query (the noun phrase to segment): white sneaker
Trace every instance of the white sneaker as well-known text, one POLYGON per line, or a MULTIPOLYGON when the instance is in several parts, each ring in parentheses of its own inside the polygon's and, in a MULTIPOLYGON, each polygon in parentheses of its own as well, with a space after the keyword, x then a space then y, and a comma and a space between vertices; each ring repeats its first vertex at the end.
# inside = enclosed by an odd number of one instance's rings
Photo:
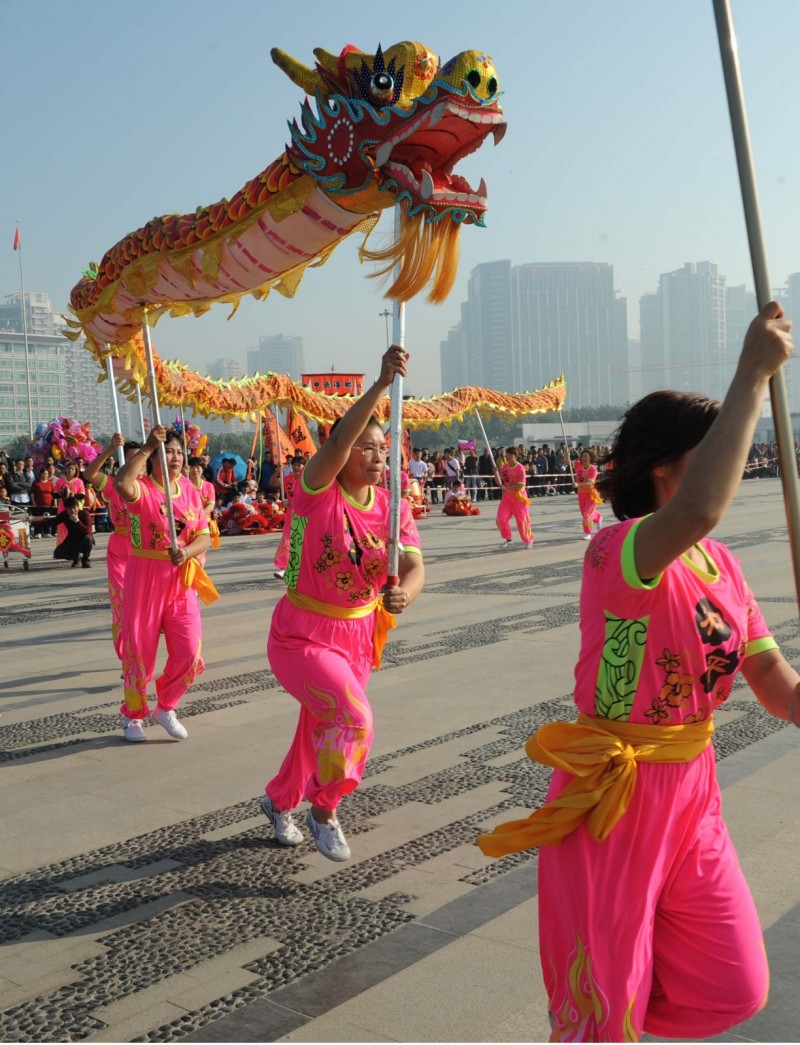
POLYGON ((584 534, 582 537, 583 541, 587 541, 591 540, 592 535, 590 534, 584 534))
POLYGON ((157 708, 151 715, 152 720, 163 727, 172 738, 180 740, 188 738, 188 733, 184 726, 179 722, 174 711, 157 708))
POLYGON ((310 809, 306 817, 308 826, 312 834, 317 850, 324 856, 331 860, 338 862, 344 861, 350 858, 351 852, 338 821, 334 820, 323 823, 318 822, 310 809))
POLYGON ((508 547, 513 543, 511 539, 501 539, 501 547, 508 547))
POLYGON ((285 574, 285 569, 276 569, 273 574, 273 577, 277 579, 283 579, 285 574))
POLYGON ((147 737, 144 730, 142 720, 128 718, 122 715, 123 737, 124 740, 130 742, 147 742, 147 737))
POLYGON ((275 810, 269 796, 264 796, 261 801, 261 808, 273 826, 276 841, 285 846, 296 846, 304 840, 304 836, 295 823, 289 811, 279 812, 275 810))
POLYGON ((534 546, 534 541, 529 541, 531 542, 526 542, 524 546, 526 550, 532 550, 534 546))

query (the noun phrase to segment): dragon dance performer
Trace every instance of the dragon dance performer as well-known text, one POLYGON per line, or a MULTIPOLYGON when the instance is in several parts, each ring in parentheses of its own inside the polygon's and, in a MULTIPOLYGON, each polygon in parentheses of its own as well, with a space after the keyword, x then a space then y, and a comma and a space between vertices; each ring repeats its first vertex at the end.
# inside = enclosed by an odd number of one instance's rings
POLYGON ((791 354, 790 325, 775 302, 766 305, 748 329, 734 379, 722 406, 702 396, 670 391, 654 392, 627 410, 609 455, 614 467, 603 475, 603 490, 621 522, 594 536, 585 560, 581 598, 581 653, 575 670, 577 722, 547 724, 527 743, 528 756, 555 768, 547 804, 527 819, 505 824, 478 839, 482 850, 493 857, 539 845, 540 949, 555 1041, 637 1041, 643 1031, 656 1036, 693 1040, 722 1034, 765 1006, 769 973, 757 913, 722 816, 712 740, 714 710, 728 698, 738 669, 768 713, 800 725, 799 676, 779 652, 733 554, 705 535, 718 525, 737 490, 770 377, 791 354))
POLYGON ((109 539, 106 552, 109 598, 112 621, 112 639, 116 655, 122 660, 122 608, 125 573, 130 549, 127 506, 116 489, 112 478, 101 470, 102 465, 113 456, 119 447, 123 448, 126 463, 135 455, 139 470, 143 473, 146 467, 143 457, 135 452, 141 449, 141 444, 134 441, 126 441, 120 433, 114 433, 108 448, 99 454, 85 469, 84 480, 102 495, 107 504, 109 519, 113 525, 113 531, 109 539))
POLYGON ((183 443, 180 434, 159 424, 152 429, 145 444, 121 468, 114 485, 127 506, 130 532, 130 557, 126 570, 122 625, 122 656, 124 683, 123 739, 134 742, 147 740, 142 724, 148 713, 147 687, 155 671, 159 635, 164 632, 168 658, 162 674, 156 679, 157 708, 151 717, 175 739, 184 739, 189 735, 174 711, 193 679, 205 669, 201 654, 202 632, 198 596, 207 604, 219 597, 197 558, 211 546, 208 523, 198 491, 181 475, 184 458, 183 443), (152 476, 139 476, 142 459, 149 459, 162 441, 165 445, 178 547, 171 549, 163 475, 159 453, 152 457, 152 476))
POLYGON ((595 525, 599 531, 604 519, 598 507, 601 502, 596 486, 598 471, 595 462, 597 457, 592 450, 584 450, 574 468, 579 508, 581 514, 584 533, 584 540, 590 540, 595 525))
POLYGON ((526 473, 525 466, 518 462, 516 448, 511 446, 506 449, 505 460, 497 474, 498 481, 503 491, 497 514, 496 523, 506 547, 512 543, 510 524, 511 517, 515 519, 520 538, 527 549, 533 548, 534 539, 529 510, 530 499, 526 496, 526 473))
MULTIPOLYGON (((188 460, 188 477, 193 486, 198 490, 208 523, 212 548, 218 548, 221 544, 219 527, 212 514, 215 508, 216 494, 213 483, 203 478, 203 460, 196 456, 190 456, 188 460)), ((205 553, 200 559, 201 563, 205 565, 205 553)))
POLYGON ((266 784, 262 808, 274 827, 276 840, 286 846, 299 844, 304 838, 290 814, 305 797, 312 803, 306 820, 319 852, 335 862, 347 859, 351 852, 335 814, 341 798, 355 790, 361 779, 373 737, 373 717, 365 689, 373 666, 378 667, 387 629, 394 626, 393 614, 402 613, 420 594, 425 574, 417 530, 407 502, 401 501, 399 584, 387 588, 389 521, 389 493, 379 485, 388 453, 381 424, 371 415, 386 388, 390 387, 395 373, 405 374, 407 354, 395 345, 384 354, 379 378, 332 427, 326 442, 306 465, 294 497, 290 556, 286 574, 287 591, 274 610, 267 648, 269 662, 279 682, 300 704, 299 720, 292 744, 277 775, 266 784))

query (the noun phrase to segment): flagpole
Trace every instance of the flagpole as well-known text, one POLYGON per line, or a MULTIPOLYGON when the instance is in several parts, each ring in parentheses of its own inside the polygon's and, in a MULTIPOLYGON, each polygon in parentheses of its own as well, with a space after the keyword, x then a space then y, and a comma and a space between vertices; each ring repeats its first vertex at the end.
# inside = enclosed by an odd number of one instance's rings
MULTIPOLYGON (((738 53, 729 0, 713 0, 715 17, 745 218, 758 308, 762 309, 772 298, 760 217, 759 201, 738 59, 738 53)), ((796 593, 800 604, 800 486, 794 449, 794 439, 784 366, 770 378, 769 385, 787 519, 796 593)))
MULTIPOLYGON (((121 434, 121 424, 113 370, 112 356, 108 355, 106 361, 107 374, 111 392, 112 404, 116 432, 121 434)), ((118 461, 121 468, 125 463, 124 448, 120 445, 117 449, 118 461)))
POLYGON ((487 449, 489 454, 493 469, 494 474, 499 487, 502 487, 502 485, 496 463, 481 416, 476 405, 474 409, 484 440, 487 449))
POLYGON ((188 449, 186 437, 185 422, 184 412, 182 404, 179 404, 179 414, 181 426, 181 431, 184 455, 184 465, 188 467, 188 449))
POLYGON ((575 479, 573 471, 569 445, 563 419, 562 411, 559 408, 558 412, 566 453, 567 463, 573 487, 575 485, 575 479))
MULTIPOLYGON (((387 586, 397 586, 399 580, 400 534, 402 440, 403 376, 395 372, 391 388, 390 423, 390 499, 387 586)), ((392 342, 401 348, 405 349, 405 302, 395 301, 393 305, 392 342)), ((395 242, 399 239, 401 232, 401 209, 398 203, 395 208, 394 224, 395 242)))
POLYGON ((142 443, 146 442, 147 434, 145 431, 144 415, 143 410, 141 388, 137 383, 136 389, 137 399, 137 403, 139 418, 142 443))
MULTIPOLYGON (((153 420, 156 426, 161 426, 161 422, 154 363, 154 358, 147 317, 147 311, 146 306, 143 310, 142 331, 147 362, 149 385, 149 396, 151 404, 153 420)), ((159 442, 159 456, 161 465, 163 486, 165 497, 165 504, 169 530, 171 548, 174 552, 178 549, 176 527, 172 499, 171 484, 164 442, 159 442)))
POLYGON ((19 252, 19 263, 23 327, 27 396, 30 440, 34 440, 34 432, 30 374, 29 341, 28 336, 27 313, 25 297, 21 240, 19 233, 19 222, 17 222, 14 243, 14 248, 19 252))

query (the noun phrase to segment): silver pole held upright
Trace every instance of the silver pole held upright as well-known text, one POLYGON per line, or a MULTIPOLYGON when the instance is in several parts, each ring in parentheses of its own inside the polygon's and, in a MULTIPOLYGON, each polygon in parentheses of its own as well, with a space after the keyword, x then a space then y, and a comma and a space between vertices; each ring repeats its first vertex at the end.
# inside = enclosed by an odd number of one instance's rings
POLYGON ((141 389, 139 385, 136 386, 137 399, 137 403, 140 426, 141 438, 143 444, 146 441, 147 435, 145 428, 141 389))
MULTIPOLYGON (((111 391, 112 405, 116 432, 121 433, 121 424, 117 397, 113 371, 113 365, 111 356, 107 356, 106 361, 107 375, 111 391)), ((124 448, 121 446, 117 448, 118 462, 121 468, 125 464, 124 448)))
MULTIPOLYGON (((391 387, 390 442, 390 504, 387 582, 391 587, 398 583, 399 576, 401 512, 402 425, 403 403, 403 376, 395 373, 391 387)), ((393 302, 392 343, 405 349, 405 304, 401 302, 393 302)), ((401 206, 395 205, 395 239, 399 238, 401 226, 401 206)))
MULTIPOLYGON (((747 231, 758 307, 762 308, 772 299, 760 215, 759 200, 751 149, 734 28, 728 0, 713 0, 715 17, 747 231)), ((800 490, 785 372, 782 366, 771 379, 769 385, 783 489, 797 598, 800 604, 800 490)))
MULTIPOLYGON (((142 329, 148 369, 149 393, 154 425, 160 426, 161 422, 155 373, 153 353, 146 310, 143 319, 142 329)), ((171 549, 175 552, 178 547, 175 520, 172 500, 171 485, 164 443, 159 443, 159 452, 165 496, 165 504, 169 529, 171 549)))

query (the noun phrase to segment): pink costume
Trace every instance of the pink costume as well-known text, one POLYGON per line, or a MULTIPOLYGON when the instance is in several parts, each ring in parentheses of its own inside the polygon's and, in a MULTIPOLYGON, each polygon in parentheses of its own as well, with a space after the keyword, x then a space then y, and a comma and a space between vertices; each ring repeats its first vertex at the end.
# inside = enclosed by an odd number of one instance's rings
POLYGON ((101 473, 99 489, 107 503, 109 518, 113 525, 113 531, 109 539, 106 555, 109 597, 112 621, 112 639, 117 656, 122 660, 122 627, 123 593, 125 574, 130 552, 129 521, 126 501, 121 498, 109 476, 101 473))
POLYGON ((284 476, 284 491, 286 504, 283 531, 274 558, 274 565, 279 569, 286 569, 289 561, 291 527, 292 529, 293 503, 296 484, 293 474, 284 476))
MULTIPOLYGON (((173 710, 196 676, 205 670, 201 654, 201 619, 197 593, 193 587, 184 587, 182 569, 173 565, 169 558, 170 541, 163 488, 151 476, 136 479, 139 494, 135 502, 127 502, 130 530, 130 555, 125 574, 125 590, 122 626, 122 655, 124 678, 124 702, 120 710, 128 718, 145 718, 148 714, 147 687, 154 674, 160 633, 164 633, 167 650, 167 662, 156 682, 158 708, 173 710)), ((209 532, 199 493, 187 478, 180 477, 173 485, 173 507, 180 546, 189 546, 198 535, 209 532)))
MULTIPOLYGON (((540 952, 556 1041, 638 1041, 643 1030, 654 1036, 695 1040, 722 1033, 760 1010, 767 1001, 768 969, 757 912, 722 817, 713 746, 684 762, 637 762, 631 801, 603 842, 594 840, 585 820, 558 844, 542 846, 539 855, 540 952)), ((736 559, 722 544, 706 539, 699 546, 707 564, 704 570, 682 556, 650 582, 637 577, 633 543, 639 519, 610 527, 594 537, 585 558, 580 610, 581 640, 574 697, 577 708, 601 728, 664 727, 702 728, 731 693, 734 676, 746 657, 776 647, 736 559)), ((562 769, 555 769, 548 798, 556 797, 574 776, 562 769)))
MULTIPOLYGON (((208 509, 214 507, 216 502, 216 495, 214 486, 209 480, 202 480, 201 484, 198 490, 206 518, 209 519, 209 531, 212 536, 212 547, 218 547, 219 533, 218 526, 216 536, 217 544, 213 544, 215 521, 212 525, 208 509)), ((205 552, 197 557, 199 562, 204 566, 206 561, 207 553, 205 552)))
POLYGON ((528 545, 533 544, 534 540, 528 506, 530 502, 525 492, 526 472, 524 465, 518 462, 515 466, 503 465, 500 470, 500 477, 503 485, 523 483, 522 489, 515 491, 504 490, 497 513, 496 524, 502 537, 508 542, 512 539, 510 521, 512 517, 516 520, 519 535, 524 544, 528 545))
POLYGON ((582 518, 584 533, 591 534, 595 524, 602 525, 602 515, 598 508, 595 491, 595 484, 599 470, 593 464, 586 468, 578 461, 574 466, 575 481, 578 487, 578 503, 582 518))
MULTIPOLYGON (((74 496, 80 499, 85 499, 86 490, 83 480, 77 477, 71 480, 67 480, 63 477, 59 477, 55 480, 53 489, 56 496, 61 502, 68 496, 74 496)), ((57 526, 56 535, 56 547, 62 543, 69 534, 65 525, 61 523, 57 526)), ((80 507, 83 507, 82 502, 80 507)))
MULTIPOLYGON (((384 489, 372 487, 368 505, 357 504, 336 482, 319 491, 308 491, 301 479, 294 497, 290 556, 286 574, 287 592, 279 601, 273 614, 267 648, 269 662, 278 681, 301 705, 295 737, 278 773, 264 788, 277 810, 294 810, 304 797, 321 809, 335 810, 343 796, 353 791, 360 782, 373 737, 373 714, 365 691, 373 663, 373 644, 378 623, 376 608, 378 593, 386 583, 389 495, 384 489)), ((420 554, 418 533, 407 502, 401 502, 401 540, 404 552, 420 554)))

